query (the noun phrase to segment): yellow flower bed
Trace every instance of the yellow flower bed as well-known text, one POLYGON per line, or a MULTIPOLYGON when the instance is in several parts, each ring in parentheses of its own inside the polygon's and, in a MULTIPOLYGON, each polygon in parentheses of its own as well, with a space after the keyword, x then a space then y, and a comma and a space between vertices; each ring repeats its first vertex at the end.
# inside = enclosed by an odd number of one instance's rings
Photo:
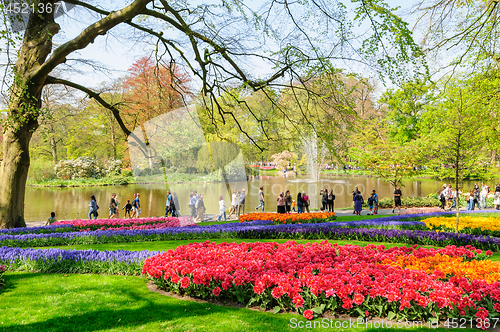
MULTIPOLYGON (((459 218, 459 231, 465 228, 486 230, 493 231, 500 231, 500 218, 490 217, 474 217, 466 216, 459 218)), ((432 227, 436 228, 442 226, 447 227, 445 228, 455 229, 456 218, 442 217, 433 217, 426 219, 422 220, 428 227, 432 227)))
POLYGON ((492 283, 500 280, 500 262, 485 260, 480 261, 476 260, 470 261, 463 261, 463 257, 450 257, 446 255, 437 254, 434 256, 423 257, 419 258, 414 256, 400 256, 396 257, 395 261, 387 259, 382 263, 394 266, 399 266, 406 269, 422 271, 428 274, 443 274, 442 277, 450 277, 454 276, 459 277, 464 277, 470 280, 484 280, 489 283, 492 283))

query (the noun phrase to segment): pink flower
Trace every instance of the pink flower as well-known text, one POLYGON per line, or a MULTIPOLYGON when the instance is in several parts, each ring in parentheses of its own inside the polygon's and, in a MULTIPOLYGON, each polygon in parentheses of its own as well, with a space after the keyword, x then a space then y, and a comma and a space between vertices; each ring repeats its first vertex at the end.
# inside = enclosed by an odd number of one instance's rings
POLYGON ((297 295, 293 298, 292 303, 293 303, 297 306, 295 307, 303 307, 304 302, 303 298, 299 295, 297 295))
POLYGON ((303 316, 305 318, 309 320, 313 319, 314 317, 313 311, 309 309, 308 309, 304 311, 303 316))
POLYGON ((171 278, 171 282, 176 283, 178 282, 180 278, 179 277, 177 274, 173 274, 171 278))
POLYGON ((357 305, 361 305, 364 301, 365 300, 364 296, 358 293, 354 295, 354 300, 353 302, 357 305))
POLYGON ((212 292, 214 296, 218 297, 220 295, 221 291, 222 290, 218 287, 215 287, 212 292))
POLYGON ((185 277, 181 278, 181 287, 184 288, 188 288, 190 284, 190 280, 189 277, 185 277))

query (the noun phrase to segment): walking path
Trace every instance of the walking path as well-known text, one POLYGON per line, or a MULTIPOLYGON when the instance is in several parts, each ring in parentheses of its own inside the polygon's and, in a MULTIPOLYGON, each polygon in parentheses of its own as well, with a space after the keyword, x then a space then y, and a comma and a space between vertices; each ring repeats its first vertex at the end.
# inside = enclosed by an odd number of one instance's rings
MULTIPOLYGON (((349 216, 354 215, 352 209, 341 209, 334 212, 338 216, 349 216)), ((388 216, 393 215, 397 215, 397 209, 395 213, 392 213, 392 209, 388 208, 389 209, 379 209, 378 215, 383 215, 388 216)), ((217 221, 218 214, 206 214, 204 222, 213 222, 217 221)), ((28 221, 26 223, 28 227, 32 227, 41 226, 45 225, 45 221, 28 221)), ((362 216, 367 214, 369 210, 365 208, 361 213, 362 216)), ((226 219, 229 221, 235 221, 239 220, 235 217, 226 219)), ((465 210, 465 208, 461 208, 461 210, 465 210)), ((404 211, 404 209, 401 210, 404 211)), ((265 211, 268 212, 270 211, 265 211)))

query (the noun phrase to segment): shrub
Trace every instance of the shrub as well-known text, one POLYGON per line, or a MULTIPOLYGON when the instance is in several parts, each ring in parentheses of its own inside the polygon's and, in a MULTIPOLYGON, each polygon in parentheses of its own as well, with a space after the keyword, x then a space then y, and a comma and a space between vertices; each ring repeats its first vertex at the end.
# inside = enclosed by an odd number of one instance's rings
POLYGON ((123 162, 121 160, 112 158, 108 160, 105 166, 105 172, 107 176, 119 175, 121 173, 122 167, 123 162))
POLYGON ((61 160, 55 167, 55 172, 58 178, 64 179, 89 178, 97 178, 102 177, 103 172, 101 168, 97 163, 96 159, 89 157, 80 157, 75 160, 61 160))
POLYGON ((124 168, 126 169, 122 169, 121 172, 122 176, 127 177, 131 177, 133 176, 133 172, 132 169, 124 168))
MULTIPOLYGON (((429 197, 402 197, 402 207, 433 207, 440 206, 440 202, 437 198, 429 197)), ((379 200, 379 208, 389 208, 393 206, 394 202, 393 198, 386 197, 379 200)))

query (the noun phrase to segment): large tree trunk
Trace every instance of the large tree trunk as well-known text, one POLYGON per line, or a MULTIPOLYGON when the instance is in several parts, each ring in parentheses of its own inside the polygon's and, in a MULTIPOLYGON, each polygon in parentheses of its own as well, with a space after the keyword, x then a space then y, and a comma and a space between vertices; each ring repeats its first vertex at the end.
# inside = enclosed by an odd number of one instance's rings
POLYGON ((34 73, 45 60, 52 48, 52 36, 59 31, 59 26, 54 22, 52 13, 44 13, 44 15, 31 15, 25 34, 21 50, 18 54, 18 58, 14 68, 14 80, 11 88, 8 113, 3 132, 4 137, 3 146, 3 162, 0 168, 0 229, 18 227, 25 227, 24 212, 25 187, 30 163, 29 150, 29 144, 33 133, 38 127, 38 117, 40 113, 42 89, 45 81, 45 77, 34 78, 34 73))
POLYGON ((28 171, 30 163, 29 150, 29 143, 33 132, 29 130, 29 126, 24 126, 20 129, 15 131, 9 128, 4 132, 4 141, 3 145, 4 153, 3 162, 0 171, 0 229, 4 228, 25 227, 24 212, 24 206, 25 188, 28 171))

